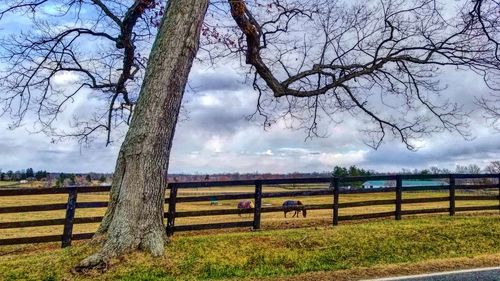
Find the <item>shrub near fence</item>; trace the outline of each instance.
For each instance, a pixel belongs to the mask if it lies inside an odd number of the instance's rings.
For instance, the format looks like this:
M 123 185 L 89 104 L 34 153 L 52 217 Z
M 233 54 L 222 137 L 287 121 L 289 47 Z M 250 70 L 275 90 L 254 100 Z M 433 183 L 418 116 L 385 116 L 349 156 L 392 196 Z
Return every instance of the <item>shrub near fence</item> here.
M 170 236 L 176 232 L 241 227 L 251 227 L 259 230 L 261 226 L 261 213 L 282 212 L 283 206 L 262 207 L 262 198 L 325 196 L 332 196 L 332 203 L 297 206 L 297 210 L 304 208 L 311 210 L 332 209 L 332 224 L 337 226 L 340 221 L 387 217 L 393 217 L 397 220 L 401 219 L 403 215 L 409 215 L 435 213 L 448 213 L 452 215 L 461 211 L 500 210 L 500 174 L 495 174 L 453 174 L 449 175 L 391 175 L 360 177 L 328 178 L 274 179 L 212 182 L 191 182 L 169 183 L 167 188 L 170 195 L 166 200 L 168 204 L 168 211 L 164 214 L 167 219 L 166 226 L 166 233 Z M 102 217 L 89 217 L 75 218 L 75 209 L 80 208 L 99 208 L 106 207 L 108 202 L 77 202 L 78 194 L 84 193 L 109 192 L 110 186 L 78 187 L 43 189 L 0 189 L 0 197 L 7 196 L 39 195 L 54 194 L 68 194 L 67 204 L 36 205 L 28 206 L 0 207 L 0 214 L 57 210 L 66 210 L 65 219 L 54 219 L 0 223 L 0 229 L 58 225 L 64 225 L 63 233 L 59 235 L 39 236 L 18 238 L 0 239 L 0 245 L 7 245 L 61 241 L 62 247 L 70 246 L 72 240 L 90 239 L 94 233 L 72 234 L 74 224 L 95 223 L 102 221 Z M 176 211 L 177 204 L 189 202 L 236 200 L 237 199 L 253 199 L 256 207 L 247 210 L 227 209 L 220 210 Z M 253 220 L 232 222 L 186 225 L 175 225 L 175 218 L 225 215 L 241 213 L 253 213 Z M 237 186 L 255 186 L 254 192 L 246 193 L 193 196 L 177 196 L 178 191 L 188 188 L 233 187 Z M 299 191 L 269 192 L 262 192 L 262 186 L 282 184 L 329 184 L 330 188 Z M 395 193 L 395 199 L 374 200 L 340 203 L 340 196 L 344 194 L 379 193 L 389 193 Z M 354 190 L 341 188 L 341 185 L 369 180 L 383 180 L 396 182 L 394 187 L 374 189 L 362 189 Z M 339 210 L 346 208 L 383 205 L 393 205 L 395 211 L 349 215 L 339 215 Z M 403 191 L 422 191 L 424 190 L 445 190 L 449 192 L 448 196 L 442 197 L 415 198 L 403 199 Z M 441 186 L 403 186 L 403 180 L 414 180 L 438 179 L 446 179 L 449 184 Z M 431 203 L 432 202 L 449 202 L 449 206 L 445 208 L 402 210 L 403 204 Z M 457 189 L 473 190 L 478 189 L 489 189 L 498 190 L 497 195 L 467 195 L 459 196 L 455 194 Z M 499 204 L 494 206 L 478 206 L 456 207 L 456 201 L 467 201 L 496 200 Z M 464 179 L 480 179 L 482 184 L 456 184 L 457 180 L 464 183 Z

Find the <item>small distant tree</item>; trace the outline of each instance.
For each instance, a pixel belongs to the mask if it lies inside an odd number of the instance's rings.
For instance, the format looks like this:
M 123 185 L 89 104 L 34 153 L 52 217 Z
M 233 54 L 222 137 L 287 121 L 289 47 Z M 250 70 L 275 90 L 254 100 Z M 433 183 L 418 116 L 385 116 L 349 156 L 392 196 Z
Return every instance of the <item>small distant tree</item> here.
M 429 168 L 429 170 L 431 174 L 449 174 L 452 172 L 448 169 L 444 168 L 440 168 L 433 166 Z
M 86 177 L 82 175 L 76 175 L 74 178 L 74 184 L 78 186 L 84 186 L 88 185 L 89 182 L 88 181 Z
M 469 173 L 474 174 L 478 174 L 482 173 L 482 168 L 475 164 L 471 164 L 473 165 L 469 165 Z
M 431 173 L 428 169 L 424 169 L 422 170 L 417 174 L 424 175 L 429 175 Z
M 343 177 L 348 176 L 348 172 L 346 168 L 345 167 L 335 166 L 333 170 L 333 176 L 338 177 Z
M 478 165 L 474 164 L 470 164 L 468 165 L 457 165 L 455 171 L 460 174 L 479 174 L 481 173 L 481 169 Z
M 103 183 L 104 182 L 106 181 L 106 177 L 103 175 L 101 175 L 100 179 L 99 177 L 99 182 Z
M 87 173 L 86 177 L 86 181 L 90 183 L 92 182 L 92 179 L 89 173 L 88 175 Z
M 8 170 L 10 171 L 7 171 L 6 176 L 7 174 L 8 179 L 11 180 L 13 179 L 14 173 L 12 170 Z
M 1 172 L 0 175 L 0 181 L 4 181 L 5 179 L 6 174 L 3 172 Z
M 490 164 L 485 167 L 485 171 L 488 173 L 493 173 L 491 174 L 500 173 L 500 161 L 491 161 Z
M 73 180 L 72 182 L 70 178 L 65 178 L 62 183 L 63 188 L 64 187 L 67 187 L 75 185 L 75 183 Z
M 402 174 L 411 174 L 412 173 L 410 169 L 404 168 L 402 168 L 401 171 Z
M 18 171 L 20 170 L 18 170 L 14 172 L 14 179 L 17 180 L 22 180 L 26 179 L 26 175 L 24 170 Z
M 56 184 L 55 182 L 56 187 L 62 187 L 64 186 L 64 182 L 66 178 L 68 178 L 69 175 L 68 175 L 64 173 L 60 173 L 57 179 L 56 180 Z
M 460 174 L 479 174 L 481 173 L 481 169 L 478 165 L 474 164 L 470 164 L 468 165 L 457 165 L 455 171 Z M 481 184 L 486 183 L 486 179 L 457 179 L 456 182 L 458 184 Z
M 27 168 L 29 169 L 26 169 L 25 177 L 28 178 L 33 178 L 34 176 L 34 172 L 32 168 Z
M 69 180 L 70 185 L 75 185 L 76 183 L 75 176 L 74 174 L 70 174 L 68 178 Z
M 40 180 L 46 178 L 48 173 L 45 171 L 40 170 L 36 172 L 34 177 L 36 178 L 34 179 Z
M 44 183 L 43 182 L 43 187 L 48 188 L 49 188 L 53 187 L 53 183 L 55 186 L 55 183 L 53 179 L 48 175 L 44 178 L 46 179 Z
M 350 176 L 359 176 L 359 171 L 356 166 L 352 165 L 354 166 L 351 166 L 349 167 L 349 171 L 348 172 Z

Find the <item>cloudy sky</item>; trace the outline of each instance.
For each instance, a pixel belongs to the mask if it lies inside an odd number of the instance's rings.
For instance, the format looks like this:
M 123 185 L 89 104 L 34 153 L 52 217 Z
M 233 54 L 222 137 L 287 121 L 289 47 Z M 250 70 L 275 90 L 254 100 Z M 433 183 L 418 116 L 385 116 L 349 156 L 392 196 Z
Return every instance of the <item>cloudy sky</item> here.
M 304 131 L 287 129 L 282 122 L 265 131 L 260 123 L 246 119 L 255 109 L 256 93 L 248 86 L 242 83 L 235 70 L 224 68 L 195 67 L 190 77 L 190 86 L 196 91 L 188 93 L 185 104 L 187 114 L 178 125 L 171 158 L 170 173 L 264 172 L 293 172 L 330 171 L 334 165 L 344 166 L 355 165 L 380 171 L 399 171 L 403 168 L 425 168 L 435 166 L 453 169 L 458 164 L 477 164 L 484 167 L 490 161 L 500 159 L 500 135 L 484 125 L 484 121 L 478 117 L 473 125 L 474 140 L 468 141 L 459 136 L 445 133 L 436 135 L 419 142 L 420 148 L 416 151 L 409 151 L 398 141 L 389 139 L 376 151 L 363 144 L 363 135 L 355 130 L 360 121 L 352 117 L 346 117 L 341 124 L 328 126 L 323 128 L 328 133 L 327 137 L 308 140 Z M 71 140 L 53 143 L 50 137 L 32 132 L 29 118 L 24 122 L 25 126 L 14 130 L 7 130 L 8 120 L 1 118 L 3 132 L 0 136 L 1 157 L 0 166 L 2 170 L 28 168 L 70 172 L 112 172 L 120 141 L 106 147 L 103 139 L 98 139 L 86 147 Z M 450 74 L 447 92 L 461 93 L 463 101 L 470 102 L 468 94 L 462 89 L 474 89 L 475 78 Z M 88 106 L 88 100 L 77 100 L 68 109 L 68 114 L 64 115 L 60 123 L 69 123 L 71 112 L 81 110 Z
M 255 109 L 257 96 L 250 86 L 244 84 L 238 71 L 229 66 L 212 67 L 195 65 L 188 82 L 191 89 L 187 94 L 184 104 L 187 113 L 177 127 L 169 171 L 173 173 L 268 172 L 275 173 L 329 171 L 336 165 L 343 166 L 355 165 L 379 171 L 398 171 L 402 169 L 425 168 L 432 166 L 452 169 L 459 164 L 476 164 L 483 167 L 493 160 L 500 160 L 500 134 L 487 127 L 479 112 L 473 113 L 472 124 L 473 140 L 466 140 L 455 134 L 444 133 L 434 135 L 420 141 L 418 151 L 410 151 L 397 140 L 387 139 L 377 151 L 363 144 L 363 135 L 356 130 L 363 121 L 349 115 L 340 116 L 341 124 L 323 124 L 322 129 L 328 137 L 307 140 L 305 131 L 287 129 L 283 122 L 279 122 L 268 130 L 264 130 L 261 123 L 246 119 Z M 53 143 L 51 138 L 43 134 L 33 132 L 32 125 L 34 118 L 29 116 L 25 119 L 23 127 L 12 130 L 7 129 L 10 121 L 6 116 L 0 118 L 0 167 L 3 171 L 29 168 L 42 169 L 54 172 L 112 172 L 120 141 L 115 141 L 111 146 L 104 146 L 104 139 L 98 139 L 89 145 L 81 145 L 75 140 L 67 140 Z M 468 106 L 472 104 L 474 94 L 484 91 L 480 78 L 461 72 L 450 71 L 443 76 L 442 83 L 448 86 L 442 95 L 451 97 Z M 57 123 L 67 127 L 74 112 L 85 112 L 95 101 L 88 97 L 82 96 L 69 105 Z M 60 77 L 62 85 L 71 82 L 71 77 Z

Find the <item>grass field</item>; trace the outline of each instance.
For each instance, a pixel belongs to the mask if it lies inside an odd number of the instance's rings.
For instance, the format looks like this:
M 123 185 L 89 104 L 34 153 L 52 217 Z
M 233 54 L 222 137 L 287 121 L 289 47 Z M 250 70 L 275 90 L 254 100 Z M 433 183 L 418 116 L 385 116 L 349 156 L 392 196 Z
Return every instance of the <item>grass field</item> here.
M 16 181 L 0 181 L 0 187 L 3 187 L 16 186 L 20 184 Z
M 42 188 L 47 186 L 47 182 L 43 181 L 33 180 L 31 180 L 24 183 L 20 183 L 19 181 L 0 181 L 0 188 Z
M 290 228 L 308 226 L 326 226 L 332 223 L 332 210 L 309 210 L 307 218 L 284 218 L 281 212 L 262 214 L 262 229 Z M 61 194 L 51 195 L 22 196 L 10 197 L 0 197 L 0 206 L 19 206 L 58 203 L 66 203 L 67 195 Z M 5 238 L 24 237 L 57 234 L 62 234 L 63 225 L 57 226 L 35 227 L 12 229 L 0 229 L 0 237 Z M 65 210 L 53 211 L 6 214 L 0 214 L 0 222 L 4 222 L 64 218 Z M 176 218 L 176 225 L 234 221 L 253 220 L 251 215 L 225 215 L 221 216 Z M 255 187 L 225 187 L 186 189 L 179 191 L 179 196 L 188 196 L 227 193 L 253 192 Z M 237 199 L 229 201 L 220 201 L 218 206 L 210 206 L 209 202 L 201 202 L 179 203 L 176 211 L 210 210 L 217 209 L 236 209 Z M 395 199 L 394 192 L 383 193 L 340 195 L 340 203 L 381 199 Z M 390 211 L 394 211 L 394 205 L 386 205 L 340 209 L 340 215 L 344 215 Z M 403 192 L 403 198 L 444 197 L 449 196 L 446 191 L 428 191 L 424 192 Z M 263 192 L 301 190 L 308 188 L 325 188 L 326 186 L 308 185 L 310 186 L 265 186 Z M 306 204 L 332 204 L 332 196 L 316 196 L 314 197 L 295 197 L 302 201 Z M 448 207 L 448 202 L 439 202 L 435 203 L 405 204 L 403 210 L 430 208 Z M 108 201 L 108 194 L 78 194 L 78 202 Z M 93 208 L 91 209 L 77 209 L 75 217 L 103 216 L 106 208 Z M 498 199 L 489 201 L 457 201 L 457 207 L 464 206 L 484 206 L 499 205 Z M 99 224 L 80 224 L 74 226 L 74 233 L 94 232 Z M 283 201 L 290 198 L 270 198 L 263 200 L 263 206 L 280 206 Z M 456 195 L 470 195 L 477 194 L 477 192 L 458 191 Z M 491 193 L 496 195 L 498 191 L 491 191 Z
M 136 253 L 112 262 L 108 270 L 102 274 L 72 275 L 70 268 L 94 250 L 91 246 L 80 242 L 69 248 L 59 249 L 59 244 L 32 245 L 22 249 L 11 247 L 0 247 L 0 280 L 207 280 L 260 280 L 264 279 L 295 280 L 355 280 L 398 273 L 415 273 L 462 266 L 486 266 L 500 263 L 500 216 L 496 213 L 491 215 L 472 215 L 411 217 L 401 221 L 383 220 L 345 224 L 334 227 L 312 227 L 308 228 L 251 232 L 227 233 L 175 236 L 165 249 L 165 256 L 157 259 L 141 253 Z

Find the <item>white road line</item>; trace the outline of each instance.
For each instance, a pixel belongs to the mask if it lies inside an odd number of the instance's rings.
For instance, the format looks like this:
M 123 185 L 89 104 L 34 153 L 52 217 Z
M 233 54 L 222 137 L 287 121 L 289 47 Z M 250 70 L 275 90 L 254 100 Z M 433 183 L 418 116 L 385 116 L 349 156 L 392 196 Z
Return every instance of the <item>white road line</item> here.
M 498 267 L 474 268 L 474 269 L 461 270 L 442 272 L 432 273 L 428 274 L 414 275 L 405 276 L 393 277 L 386 278 L 372 279 L 367 279 L 363 281 L 394 281 L 401 280 L 418 278 L 433 277 L 437 277 L 441 276 L 458 274 L 475 272 L 479 272 L 493 270 L 500 270 L 500 266 Z

